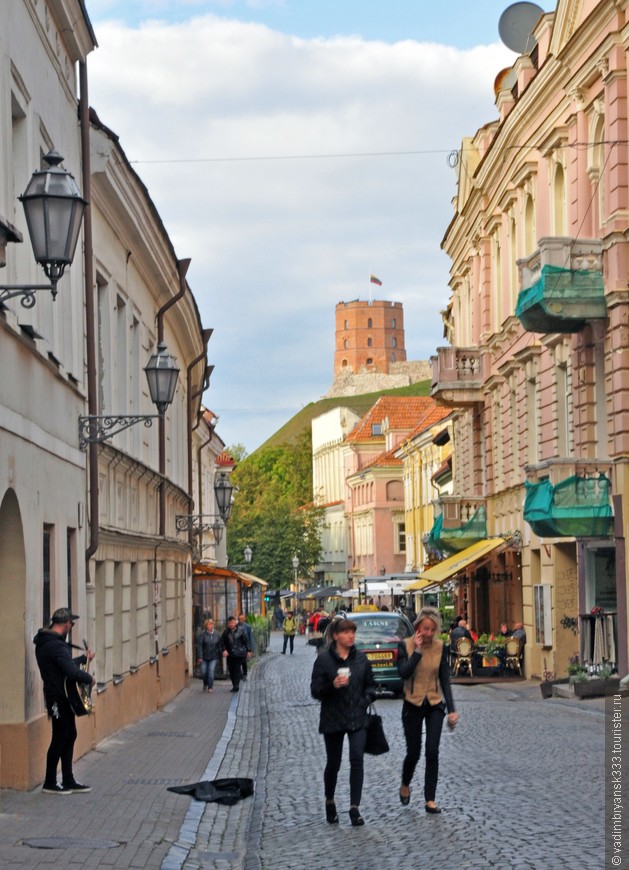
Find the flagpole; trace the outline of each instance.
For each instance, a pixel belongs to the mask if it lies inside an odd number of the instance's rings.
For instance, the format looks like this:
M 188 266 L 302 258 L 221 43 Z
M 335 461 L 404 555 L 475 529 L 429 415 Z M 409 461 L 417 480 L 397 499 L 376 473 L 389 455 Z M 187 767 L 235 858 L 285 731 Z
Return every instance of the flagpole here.
M 371 272 L 369 269 L 368 280 L 368 302 L 370 306 L 372 303 L 372 293 L 371 276 Z

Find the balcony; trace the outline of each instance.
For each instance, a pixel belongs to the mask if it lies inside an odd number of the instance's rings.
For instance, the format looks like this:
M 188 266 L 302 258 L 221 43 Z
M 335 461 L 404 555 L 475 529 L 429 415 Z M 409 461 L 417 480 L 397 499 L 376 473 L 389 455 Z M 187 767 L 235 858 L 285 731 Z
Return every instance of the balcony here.
M 438 549 L 445 552 L 454 553 L 459 552 L 487 537 L 486 510 L 485 499 L 454 496 L 441 496 L 440 501 L 442 512 L 436 519 L 429 537 L 432 544 Z
M 553 460 L 527 469 L 526 494 L 524 508 L 524 520 L 529 523 L 534 533 L 541 537 L 607 537 L 612 534 L 614 521 L 611 500 L 612 485 L 611 474 L 612 468 L 609 462 L 598 463 L 590 461 Z
M 437 401 L 454 407 L 474 404 L 483 401 L 482 387 L 484 378 L 484 357 L 482 351 L 476 348 L 442 347 L 437 349 L 437 357 L 431 357 L 433 376 L 432 380 L 431 395 Z
M 539 240 L 539 248 L 529 257 L 517 261 L 520 278 L 520 291 L 515 312 L 525 330 L 540 333 L 572 333 L 580 331 L 588 320 L 605 318 L 607 313 L 604 295 L 602 256 L 602 244 L 600 240 L 579 240 L 566 237 L 547 237 Z

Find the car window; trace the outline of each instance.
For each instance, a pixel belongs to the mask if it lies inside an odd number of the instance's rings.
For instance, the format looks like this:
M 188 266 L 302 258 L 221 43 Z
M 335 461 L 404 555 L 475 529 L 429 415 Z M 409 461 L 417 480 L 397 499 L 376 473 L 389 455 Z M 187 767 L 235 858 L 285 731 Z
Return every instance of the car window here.
M 363 644 L 372 642 L 397 641 L 410 636 L 412 632 L 406 620 L 398 617 L 384 617 L 376 615 L 365 618 L 355 619 L 357 626 L 357 630 L 356 639 L 357 643 Z

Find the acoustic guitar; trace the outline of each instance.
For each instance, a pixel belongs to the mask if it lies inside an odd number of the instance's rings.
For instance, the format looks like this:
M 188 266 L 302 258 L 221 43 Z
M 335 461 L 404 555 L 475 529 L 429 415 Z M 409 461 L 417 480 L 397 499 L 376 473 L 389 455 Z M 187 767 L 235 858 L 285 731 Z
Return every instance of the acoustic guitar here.
M 90 714 L 92 711 L 93 704 L 91 695 L 93 683 L 88 684 L 77 681 L 70 677 L 64 678 L 64 690 L 71 708 L 76 716 L 82 716 Z M 83 639 L 83 648 L 87 655 L 89 651 L 87 642 Z M 88 671 L 89 659 L 87 664 L 78 666 L 83 670 Z M 82 649 L 75 645 L 71 645 L 76 649 Z

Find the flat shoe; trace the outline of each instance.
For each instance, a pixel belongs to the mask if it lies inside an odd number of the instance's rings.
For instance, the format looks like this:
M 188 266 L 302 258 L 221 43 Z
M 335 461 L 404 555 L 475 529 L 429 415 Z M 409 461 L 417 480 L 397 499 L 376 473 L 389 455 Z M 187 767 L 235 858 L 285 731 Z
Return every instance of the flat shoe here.
M 402 795 L 400 790 L 399 796 L 400 800 L 400 801 L 403 806 L 405 806 L 409 805 L 412 789 L 409 788 L 409 792 L 407 796 Z
M 427 805 L 425 805 L 425 809 L 426 813 L 433 814 L 439 814 L 443 811 L 442 810 L 441 808 L 436 806 L 434 807 L 430 807 Z

